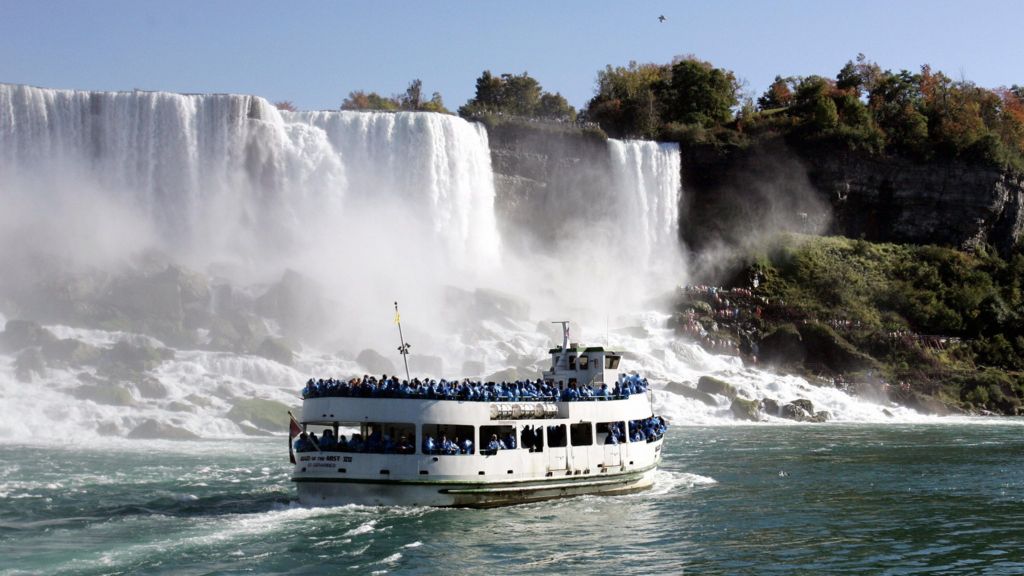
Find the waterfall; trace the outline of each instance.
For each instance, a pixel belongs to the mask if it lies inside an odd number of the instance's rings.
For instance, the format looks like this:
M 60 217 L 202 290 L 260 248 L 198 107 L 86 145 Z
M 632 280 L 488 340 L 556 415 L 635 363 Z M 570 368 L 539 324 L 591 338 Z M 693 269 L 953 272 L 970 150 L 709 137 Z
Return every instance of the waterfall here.
M 281 113 L 260 97 L 236 95 L 186 95 L 157 92 L 85 92 L 0 84 L 0 184 L 21 203 L 40 207 L 61 205 L 85 193 L 130 215 L 126 220 L 141 221 L 158 247 L 180 256 L 199 256 L 199 261 L 282 262 L 308 257 L 308 252 L 337 239 L 339 230 L 365 222 L 366 213 L 352 213 L 353 204 L 394 203 L 407 218 L 399 223 L 426 222 L 422 229 L 429 237 L 416 240 L 444 252 L 437 256 L 462 267 L 493 264 L 499 253 L 493 213 L 494 192 L 486 134 L 481 128 L 456 117 L 436 114 L 332 113 Z M 388 221 L 378 221 L 380 234 L 386 233 Z M 39 215 L 44 225 L 53 215 Z
M 681 166 L 678 145 L 645 141 L 630 140 L 622 141 L 611 139 L 608 144 L 612 162 L 614 189 L 612 196 L 621 211 L 623 228 L 629 232 L 629 257 L 634 261 L 650 267 L 673 266 L 672 271 L 680 271 L 676 266 L 679 255 L 678 229 L 681 188 L 680 172 Z

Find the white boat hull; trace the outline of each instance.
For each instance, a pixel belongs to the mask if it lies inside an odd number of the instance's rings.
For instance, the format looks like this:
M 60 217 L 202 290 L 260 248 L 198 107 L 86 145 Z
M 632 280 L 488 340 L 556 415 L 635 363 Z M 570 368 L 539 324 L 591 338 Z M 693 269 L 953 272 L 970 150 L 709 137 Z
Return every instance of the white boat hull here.
M 655 465 L 647 469 L 609 475 L 605 474 L 598 475 L 555 477 L 529 481 L 501 482 L 417 481 L 372 481 L 352 479 L 320 478 L 296 479 L 299 499 L 302 504 L 316 506 L 336 506 L 352 504 L 375 506 L 380 505 L 454 507 L 494 507 L 590 494 L 611 495 L 629 494 L 649 489 L 653 484 Z

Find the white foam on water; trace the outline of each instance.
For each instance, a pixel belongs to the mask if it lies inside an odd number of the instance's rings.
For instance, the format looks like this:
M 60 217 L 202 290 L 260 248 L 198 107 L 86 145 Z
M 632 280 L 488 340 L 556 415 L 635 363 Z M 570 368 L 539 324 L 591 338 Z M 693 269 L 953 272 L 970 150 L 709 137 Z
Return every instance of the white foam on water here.
M 360 535 L 374 532 L 376 529 L 377 520 L 371 520 L 355 528 L 350 530 L 342 535 L 347 537 Z

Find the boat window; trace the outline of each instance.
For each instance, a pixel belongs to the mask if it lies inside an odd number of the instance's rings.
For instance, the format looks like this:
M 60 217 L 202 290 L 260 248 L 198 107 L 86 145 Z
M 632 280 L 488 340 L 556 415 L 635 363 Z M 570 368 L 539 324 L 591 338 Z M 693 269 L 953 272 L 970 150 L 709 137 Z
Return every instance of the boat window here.
M 622 443 L 626 441 L 625 433 L 626 427 L 624 422 L 602 422 L 597 424 L 597 440 L 599 444 L 611 444 Z
M 548 446 L 553 448 L 566 446 L 566 433 L 564 424 L 557 425 L 552 425 L 547 427 Z
M 593 444 L 593 426 L 591 422 L 581 422 L 581 423 L 570 424 L 570 435 L 572 446 L 588 446 Z
M 422 439 L 420 445 L 422 453 L 427 454 L 459 455 L 475 453 L 476 447 L 474 431 L 474 427 L 470 425 L 442 424 L 422 424 Z
M 516 435 L 515 427 L 510 425 L 497 425 L 493 426 L 480 426 L 480 454 L 494 454 L 499 450 L 518 449 L 518 441 Z
M 531 452 L 543 452 L 544 440 L 543 426 L 535 426 L 527 425 L 523 427 L 520 436 L 520 441 L 519 446 L 524 449 L 527 449 Z
M 578 365 L 580 370 L 587 370 L 589 361 L 589 357 L 586 355 L 582 355 L 579 357 L 579 361 Z
M 575 370 L 576 368 L 576 356 L 573 354 L 569 354 L 568 357 L 568 369 L 571 370 Z
M 620 358 L 619 356 L 605 356 L 605 369 L 617 369 L 619 364 Z
M 318 446 L 321 451 L 367 453 L 386 453 L 409 454 L 415 453 L 415 425 L 410 423 L 378 422 L 342 422 L 323 427 L 310 425 L 307 429 L 308 435 L 303 445 L 306 450 L 299 451 L 315 450 Z

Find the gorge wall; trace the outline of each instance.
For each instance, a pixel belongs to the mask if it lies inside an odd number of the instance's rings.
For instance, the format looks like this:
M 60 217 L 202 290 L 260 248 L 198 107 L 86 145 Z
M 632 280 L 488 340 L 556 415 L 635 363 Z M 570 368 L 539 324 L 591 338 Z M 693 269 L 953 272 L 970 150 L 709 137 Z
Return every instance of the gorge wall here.
M 963 248 L 989 244 L 1006 256 L 1024 239 L 1024 176 L 999 169 L 956 162 L 920 163 L 897 157 L 882 157 L 831 148 L 792 148 L 779 138 L 740 150 L 723 151 L 707 147 L 691 147 L 683 150 L 684 185 L 688 192 L 688 216 L 681 230 L 688 247 L 698 252 L 721 246 L 745 246 L 761 232 L 780 229 L 797 232 L 834 234 L 873 241 L 940 245 Z

